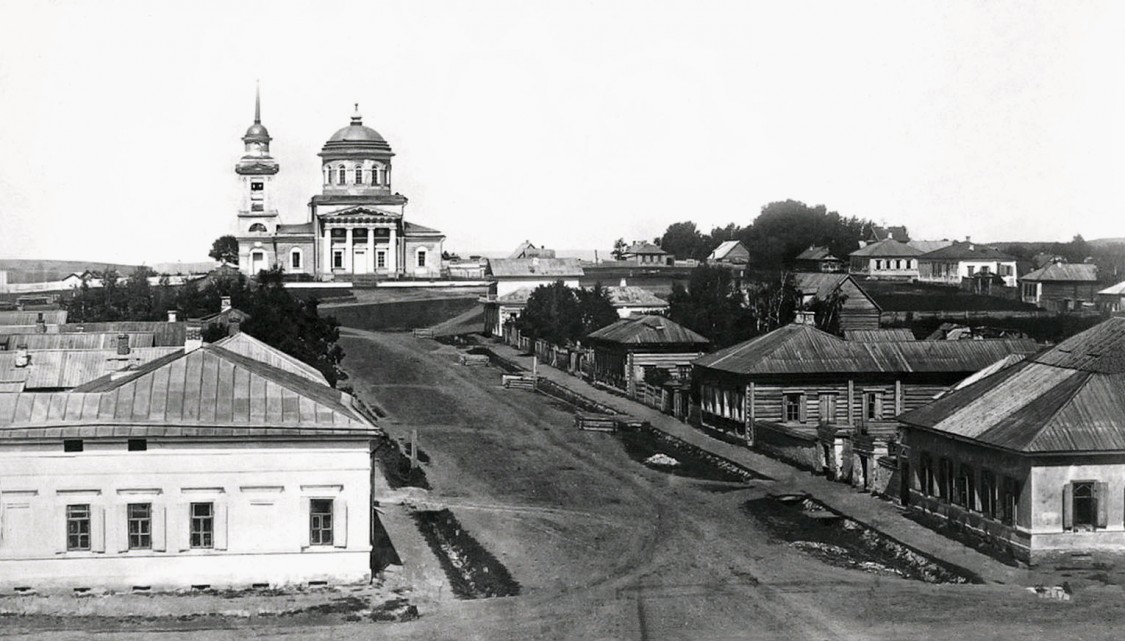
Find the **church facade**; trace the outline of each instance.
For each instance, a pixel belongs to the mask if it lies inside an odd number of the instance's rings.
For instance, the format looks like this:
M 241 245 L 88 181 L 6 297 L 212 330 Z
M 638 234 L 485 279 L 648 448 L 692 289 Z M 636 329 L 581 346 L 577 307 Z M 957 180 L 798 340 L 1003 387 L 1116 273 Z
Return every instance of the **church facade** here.
M 443 233 L 405 220 L 406 197 L 392 190 L 392 148 L 376 130 L 363 125 L 358 105 L 349 125 L 336 131 L 321 148 L 322 191 L 311 198 L 305 223 L 283 223 L 277 196 L 280 167 L 268 148 L 272 139 L 260 119 L 260 98 L 256 98 L 254 122 L 243 138 L 245 150 L 235 168 L 241 194 L 235 237 L 239 244 L 239 267 L 248 277 L 279 264 L 288 274 L 306 274 L 317 280 L 351 281 L 360 278 L 437 277 L 441 274 Z

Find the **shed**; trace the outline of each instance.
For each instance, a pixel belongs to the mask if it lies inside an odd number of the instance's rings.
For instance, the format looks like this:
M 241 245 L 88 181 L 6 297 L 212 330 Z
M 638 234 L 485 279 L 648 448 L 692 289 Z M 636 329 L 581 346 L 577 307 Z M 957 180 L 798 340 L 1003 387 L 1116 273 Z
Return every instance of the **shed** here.
M 686 378 L 691 372 L 690 363 L 704 353 L 709 343 L 708 339 L 681 325 L 661 316 L 646 315 L 623 319 L 590 334 L 582 341 L 594 350 L 594 380 L 622 390 L 631 396 L 635 394 L 638 381 L 644 381 L 645 369 L 654 367 L 667 371 L 672 378 Z
M 807 310 L 815 300 L 827 301 L 835 294 L 843 299 L 839 309 L 839 329 L 844 332 L 859 330 L 879 330 L 881 308 L 875 301 L 856 281 L 851 275 L 842 273 L 801 272 L 793 274 L 793 285 L 800 293 L 802 307 Z
M 707 262 L 714 263 L 736 265 L 746 265 L 749 261 L 750 256 L 748 250 L 741 241 L 735 240 L 724 241 L 711 252 L 707 258 Z
M 1071 311 L 1093 306 L 1097 299 L 1098 281 L 1097 265 L 1089 263 L 1072 264 L 1063 262 L 1054 262 L 1029 273 L 1020 279 L 1022 300 L 1048 310 L 1057 311 Z

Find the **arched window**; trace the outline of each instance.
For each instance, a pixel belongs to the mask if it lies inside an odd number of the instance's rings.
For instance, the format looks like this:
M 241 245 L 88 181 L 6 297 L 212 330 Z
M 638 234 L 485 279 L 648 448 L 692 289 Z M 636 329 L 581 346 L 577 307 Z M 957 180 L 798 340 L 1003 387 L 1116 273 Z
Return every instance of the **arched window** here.
M 372 186 L 379 186 L 380 182 L 379 175 L 382 169 L 381 165 L 374 165 L 372 169 L 371 182 Z
M 362 165 L 355 165 L 355 184 L 360 185 L 364 184 L 363 177 L 363 169 Z
M 331 184 L 332 174 L 331 167 L 326 166 L 322 169 L 323 175 L 324 184 Z
M 298 270 L 302 269 L 302 258 L 303 258 L 301 249 L 297 248 L 293 248 L 290 253 L 290 268 L 293 270 Z
M 262 223 L 255 223 L 250 226 L 249 231 L 252 232 L 266 232 L 267 230 L 266 226 Z
M 335 181 L 335 172 L 334 168 L 328 166 L 327 171 L 327 180 L 326 184 L 332 185 Z
M 426 267 L 426 263 L 427 253 L 425 249 L 419 249 L 416 254 L 417 260 L 417 267 Z
M 338 165 L 338 185 L 345 185 L 345 175 L 346 173 L 344 165 Z

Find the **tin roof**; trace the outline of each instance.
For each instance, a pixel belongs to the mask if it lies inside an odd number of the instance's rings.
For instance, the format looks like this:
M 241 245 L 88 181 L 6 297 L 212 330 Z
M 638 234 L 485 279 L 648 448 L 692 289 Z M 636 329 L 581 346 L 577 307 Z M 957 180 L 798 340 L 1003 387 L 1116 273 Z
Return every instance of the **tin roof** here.
M 277 349 L 271 347 L 262 341 L 243 332 L 216 341 L 214 345 L 249 358 L 265 363 L 277 368 L 297 375 L 318 384 L 328 386 L 328 382 L 319 370 Z
M 862 329 L 844 330 L 844 340 L 864 342 L 895 342 L 912 341 L 916 340 L 911 330 L 907 328 L 889 328 L 885 329 Z
M 133 348 L 154 347 L 154 335 L 150 333 L 126 332 L 89 332 L 87 333 L 37 333 L 0 335 L 0 342 L 6 343 L 9 349 L 13 350 L 22 346 L 32 350 L 100 350 L 116 348 L 118 333 L 126 333 L 129 337 L 129 346 Z
M 153 334 L 153 346 L 183 346 L 186 338 L 186 323 L 182 321 L 176 322 L 152 321 L 117 321 L 113 322 L 69 323 L 59 325 L 58 332 L 63 333 L 132 333 L 136 332 Z
M 609 286 L 605 289 L 614 307 L 630 307 L 665 308 L 669 306 L 668 302 L 642 287 L 625 285 L 627 286 Z
M 794 260 L 840 260 L 834 256 L 827 247 L 813 245 L 796 256 Z
M 664 255 L 668 253 L 652 243 L 645 241 L 634 241 L 629 247 L 624 250 L 624 254 L 635 255 Z
M 67 310 L 45 310 L 43 311 L 0 311 L 0 326 L 17 325 L 35 326 L 37 323 L 40 316 L 46 324 L 58 324 L 65 323 L 67 318 Z
M 1121 282 L 1101 290 L 1096 293 L 1100 295 L 1117 296 L 1125 295 L 1125 281 Z
M 1125 319 L 1114 317 L 1016 365 L 900 417 L 901 422 L 998 447 L 1033 454 L 1076 452 L 1125 451 Z
M 498 259 L 488 259 L 489 275 L 500 278 L 523 277 L 580 277 L 585 274 L 577 258 L 538 258 Z
M 921 256 L 918 260 L 978 260 L 1015 261 L 1015 258 L 992 247 L 970 242 L 956 242 L 945 247 L 931 251 Z
M 133 348 L 127 355 L 119 355 L 116 350 L 67 350 L 29 351 L 27 365 L 17 366 L 17 353 L 12 351 L 0 352 L 0 382 L 22 382 L 22 390 L 51 389 L 71 389 L 112 372 L 135 368 L 146 363 L 182 349 L 173 347 Z
M 1052 263 L 1027 274 L 1020 280 L 1038 282 L 1051 281 L 1074 282 L 1097 282 L 1097 267 L 1093 264 L 1080 263 L 1076 264 L 1064 263 Z
M 703 346 L 709 343 L 709 340 L 695 332 L 666 318 L 659 316 L 645 315 L 623 319 L 589 334 L 587 340 L 630 345 L 661 345 L 682 344 L 692 346 Z
M 851 253 L 850 256 L 869 257 L 912 257 L 921 255 L 924 252 L 907 243 L 891 239 L 887 239 L 869 244 Z
M 412 222 L 404 222 L 404 236 L 433 236 L 444 237 L 444 234 L 438 230 L 420 225 Z
M 214 344 L 185 353 L 172 354 L 119 377 L 111 375 L 68 392 L 0 394 L 0 438 L 140 436 L 261 437 L 276 435 L 376 435 L 378 430 L 354 404 L 351 396 L 292 372 L 247 357 Z
M 694 364 L 701 367 L 743 375 L 785 375 L 841 373 L 897 373 L 918 372 L 970 374 L 1012 353 L 1027 354 L 1035 351 L 1038 346 L 1031 340 L 927 341 L 874 342 L 846 341 L 808 325 L 790 324 L 766 334 L 697 359 Z
M 708 260 L 720 260 L 724 258 L 733 250 L 742 244 L 741 241 L 735 240 L 728 240 L 720 243 L 711 253 L 708 257 Z M 662 249 L 660 253 L 666 253 Z

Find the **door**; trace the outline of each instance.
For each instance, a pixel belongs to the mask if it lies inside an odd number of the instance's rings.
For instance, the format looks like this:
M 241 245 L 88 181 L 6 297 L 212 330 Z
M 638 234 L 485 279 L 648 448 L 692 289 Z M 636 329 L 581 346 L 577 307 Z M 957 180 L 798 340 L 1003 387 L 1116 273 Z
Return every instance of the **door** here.
M 266 269 L 264 252 L 258 251 L 254 251 L 251 255 L 251 274 L 255 276 L 262 270 Z
M 911 480 L 909 463 L 905 457 L 900 458 L 899 475 L 899 486 L 900 502 L 902 506 L 907 506 L 910 502 L 910 490 Z
M 353 255 L 352 270 L 353 274 L 360 274 L 367 273 L 368 271 L 366 259 L 366 249 L 353 249 Z

